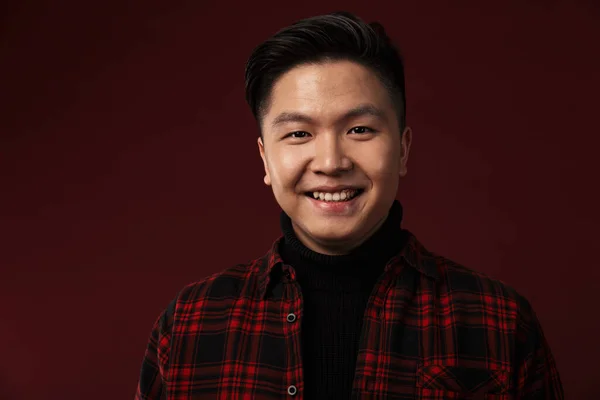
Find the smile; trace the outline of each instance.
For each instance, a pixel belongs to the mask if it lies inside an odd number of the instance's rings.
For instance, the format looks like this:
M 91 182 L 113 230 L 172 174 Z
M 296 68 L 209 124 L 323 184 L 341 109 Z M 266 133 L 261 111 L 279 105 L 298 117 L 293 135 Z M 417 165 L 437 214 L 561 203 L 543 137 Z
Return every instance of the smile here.
M 345 189 L 338 192 L 317 192 L 319 191 L 311 192 L 306 192 L 305 195 L 306 195 L 320 201 L 327 202 L 346 202 L 351 200 L 361 194 L 365 190 L 361 189 Z

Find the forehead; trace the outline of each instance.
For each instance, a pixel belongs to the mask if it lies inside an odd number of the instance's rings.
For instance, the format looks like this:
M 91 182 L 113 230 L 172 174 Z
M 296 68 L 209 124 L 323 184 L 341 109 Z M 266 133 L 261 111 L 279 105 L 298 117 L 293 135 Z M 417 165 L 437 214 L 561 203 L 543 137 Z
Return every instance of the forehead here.
M 360 104 L 369 103 L 386 112 L 393 113 L 393 107 L 387 91 L 375 73 L 359 64 L 347 61 L 321 63 L 298 66 L 285 73 L 277 80 L 272 89 L 269 109 L 264 120 L 267 124 L 281 112 L 299 112 L 310 115 L 314 118 L 324 121 L 342 114 Z

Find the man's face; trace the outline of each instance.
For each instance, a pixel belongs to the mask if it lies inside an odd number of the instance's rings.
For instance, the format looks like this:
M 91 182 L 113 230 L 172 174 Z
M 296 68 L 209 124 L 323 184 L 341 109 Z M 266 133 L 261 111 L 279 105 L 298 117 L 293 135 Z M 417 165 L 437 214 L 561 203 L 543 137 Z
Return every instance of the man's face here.
M 364 241 L 383 223 L 396 196 L 399 176 L 406 175 L 406 163 L 410 147 L 411 133 L 409 128 L 400 134 L 397 116 L 389 94 L 375 74 L 357 63 L 342 61 L 311 65 L 301 65 L 284 74 L 275 84 L 271 94 L 270 108 L 261 122 L 263 138 L 258 140 L 260 153 L 264 163 L 266 184 L 271 186 L 275 197 L 281 208 L 291 217 L 296 235 L 308 247 L 315 251 L 327 254 L 344 254 Z

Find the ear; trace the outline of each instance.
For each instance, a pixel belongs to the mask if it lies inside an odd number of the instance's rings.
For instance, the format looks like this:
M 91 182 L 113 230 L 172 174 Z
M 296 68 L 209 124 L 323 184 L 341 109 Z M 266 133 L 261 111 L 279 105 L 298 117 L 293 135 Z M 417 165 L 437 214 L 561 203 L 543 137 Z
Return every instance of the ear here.
M 259 152 L 262 159 L 265 172 L 264 181 L 264 183 L 268 186 L 272 185 L 271 184 L 271 180 L 268 165 L 266 159 L 264 145 L 262 138 L 263 137 L 259 137 L 257 141 L 259 149 Z
M 403 132 L 401 136 L 401 151 L 400 158 L 399 173 L 400 177 L 406 176 L 407 172 L 407 163 L 411 145 L 412 141 L 412 131 L 410 127 L 406 127 Z

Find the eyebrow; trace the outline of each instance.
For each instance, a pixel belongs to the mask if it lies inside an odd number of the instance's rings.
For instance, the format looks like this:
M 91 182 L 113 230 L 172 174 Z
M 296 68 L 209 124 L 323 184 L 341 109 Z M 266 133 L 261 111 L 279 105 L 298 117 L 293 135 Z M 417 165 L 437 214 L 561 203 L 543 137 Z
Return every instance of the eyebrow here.
M 364 116 L 372 116 L 378 119 L 386 121 L 385 113 L 377 107 L 371 104 L 361 104 L 345 112 L 338 121 L 340 122 Z M 272 122 L 271 126 L 274 127 L 287 123 L 294 122 L 315 123 L 314 119 L 307 115 L 299 112 L 282 112 Z

